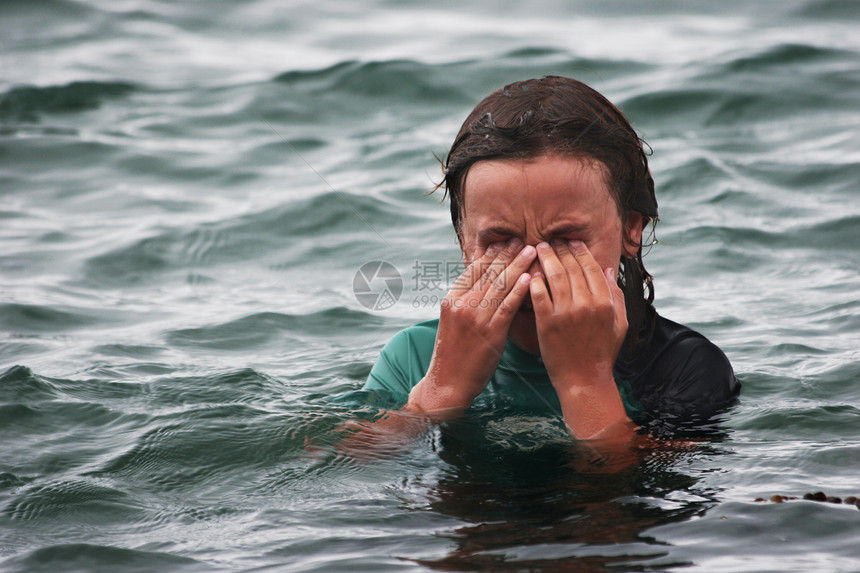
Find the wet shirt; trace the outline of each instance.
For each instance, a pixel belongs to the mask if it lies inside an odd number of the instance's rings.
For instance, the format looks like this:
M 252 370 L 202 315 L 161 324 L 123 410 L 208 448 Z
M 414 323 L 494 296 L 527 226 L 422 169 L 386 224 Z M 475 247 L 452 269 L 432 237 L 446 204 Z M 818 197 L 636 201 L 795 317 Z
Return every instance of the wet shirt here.
M 737 399 L 740 387 L 728 359 L 720 349 L 701 334 L 657 315 L 654 331 L 649 341 L 638 345 L 633 353 L 622 353 L 615 364 L 614 378 L 626 410 L 631 419 L 654 435 L 706 432 L 712 429 L 718 414 Z M 561 416 L 560 403 L 541 358 L 522 350 L 508 339 L 498 366 L 486 388 L 473 403 L 472 407 L 498 407 Z M 367 380 L 364 390 L 386 390 L 398 402 L 405 403 L 411 390 L 426 374 L 432 356 L 438 325 L 438 319 L 419 323 L 400 332 L 384 347 Z

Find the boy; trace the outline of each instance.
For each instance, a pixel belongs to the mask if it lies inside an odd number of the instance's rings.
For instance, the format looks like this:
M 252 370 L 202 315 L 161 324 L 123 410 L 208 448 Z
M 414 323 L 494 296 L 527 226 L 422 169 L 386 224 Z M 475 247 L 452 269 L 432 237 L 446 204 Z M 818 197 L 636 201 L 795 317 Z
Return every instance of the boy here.
M 653 308 L 653 283 L 642 262 L 642 230 L 657 217 L 657 204 L 643 143 L 619 110 L 602 95 L 578 81 L 560 76 L 516 82 L 490 94 L 468 115 L 446 160 L 443 185 L 450 200 L 452 220 L 467 268 L 444 299 L 439 319 L 412 326 L 390 340 L 370 374 L 364 389 L 383 389 L 406 401 L 403 410 L 440 422 L 460 415 L 477 400 L 560 413 L 572 438 L 627 443 L 641 426 L 654 435 L 704 429 L 717 414 L 736 399 L 740 386 L 724 353 L 699 333 L 660 317 Z

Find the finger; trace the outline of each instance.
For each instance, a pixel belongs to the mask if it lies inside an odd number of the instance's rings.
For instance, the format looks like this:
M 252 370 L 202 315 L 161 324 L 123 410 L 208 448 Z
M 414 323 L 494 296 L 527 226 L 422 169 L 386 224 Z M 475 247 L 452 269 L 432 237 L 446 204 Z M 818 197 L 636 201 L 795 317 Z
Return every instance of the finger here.
M 623 293 L 617 283 L 617 271 L 610 267 L 603 270 L 604 277 L 608 290 L 609 290 L 610 302 L 614 303 L 617 298 L 617 293 L 622 294 L 621 299 L 623 302 Z
M 551 246 L 547 242 L 542 242 L 537 245 L 538 255 L 543 273 L 554 303 L 559 304 L 563 301 L 569 301 L 571 298 L 570 282 L 567 272 Z
M 604 270 L 605 281 L 610 294 L 610 298 L 615 314 L 615 321 L 619 328 L 622 334 L 622 340 L 628 329 L 628 324 L 626 312 L 626 305 L 623 292 L 617 283 L 617 273 L 616 269 L 610 267 Z
M 533 246 L 528 245 L 521 250 L 501 273 L 492 283 L 485 293 L 485 297 L 505 297 L 511 291 L 518 277 L 528 269 L 536 256 L 536 251 Z
M 467 266 L 477 262 L 482 259 L 492 260 L 506 245 L 506 241 L 498 241 L 490 244 L 489 246 L 482 250 L 479 248 L 477 252 L 478 256 L 474 260 L 465 262 Z
M 470 262 L 464 270 L 458 277 L 455 282 L 452 291 L 461 292 L 468 291 L 478 281 L 488 265 L 503 249 L 506 243 L 502 242 L 498 242 L 490 245 L 483 254 L 476 259 Z
M 573 255 L 578 263 L 585 283 L 579 283 L 578 288 L 585 287 L 590 294 L 600 298 L 609 297 L 609 292 L 604 275 L 603 270 L 594 258 L 584 243 L 580 241 L 571 241 L 569 244 L 570 251 Z M 587 294 L 584 290 L 581 295 Z
M 523 246 L 522 242 L 517 238 L 513 238 L 504 243 L 503 247 L 490 262 L 486 264 L 481 273 L 480 277 L 473 286 L 473 290 L 483 295 L 494 281 L 498 278 L 509 263 L 522 250 Z
M 536 272 L 532 277 L 529 286 L 532 303 L 537 317 L 546 316 L 552 313 L 553 305 L 551 298 L 544 279 L 544 275 L 540 272 Z
M 513 285 L 510 291 L 500 303 L 491 321 L 494 328 L 499 327 L 509 327 L 514 317 L 521 306 L 525 298 L 529 291 L 532 278 L 530 274 L 524 272 L 519 275 Z
M 566 271 L 571 293 L 575 296 L 577 295 L 577 283 L 584 283 L 584 278 L 582 272 L 581 266 L 572 253 L 567 242 L 556 238 L 551 244 L 559 260 Z M 583 293 L 579 293 L 581 297 Z

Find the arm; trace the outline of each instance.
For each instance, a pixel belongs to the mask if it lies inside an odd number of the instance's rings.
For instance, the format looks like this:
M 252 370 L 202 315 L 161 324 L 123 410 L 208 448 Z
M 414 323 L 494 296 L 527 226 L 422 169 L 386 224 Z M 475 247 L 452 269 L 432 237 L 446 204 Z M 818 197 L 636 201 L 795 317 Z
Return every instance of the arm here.
M 613 377 L 613 367 L 627 331 L 627 322 L 623 294 L 616 283 L 615 269 L 601 269 L 583 243 L 575 241 L 569 243 L 555 242 L 552 247 L 546 243 L 539 244 L 537 250 L 545 278 L 537 277 L 530 284 L 542 357 L 560 400 L 566 425 L 572 436 L 578 439 L 599 440 L 609 443 L 629 443 L 635 436 L 636 427 L 627 415 Z
M 400 333 L 386 346 L 370 374 L 365 389 L 385 389 L 396 395 L 408 395 L 407 404 L 400 410 L 387 412 L 374 422 L 353 422 L 346 427 L 353 433 L 342 442 L 343 448 L 362 457 L 373 455 L 383 447 L 407 443 L 425 429 L 429 423 L 451 419 L 468 409 L 475 397 L 483 391 L 499 363 L 512 319 L 526 295 L 531 277 L 525 272 L 537 256 L 534 247 L 524 247 L 516 239 L 508 242 L 493 245 L 464 271 L 444 299 L 428 365 L 427 349 L 430 344 L 431 327 L 416 327 Z
M 526 272 L 537 254 L 533 246 L 524 247 L 518 239 L 511 239 L 506 243 L 493 245 L 465 270 L 442 302 L 439 325 L 432 357 L 427 373 L 411 392 L 405 410 L 439 420 L 446 420 L 461 414 L 486 387 L 500 360 L 512 320 L 528 292 L 531 276 Z
M 737 400 L 740 386 L 727 357 L 717 346 L 699 333 L 658 316 L 651 343 L 640 351 L 634 360 L 627 359 L 622 368 L 626 370 L 634 393 L 644 410 L 642 419 L 638 420 L 652 435 L 663 436 L 696 435 L 704 436 L 718 434 L 723 412 Z

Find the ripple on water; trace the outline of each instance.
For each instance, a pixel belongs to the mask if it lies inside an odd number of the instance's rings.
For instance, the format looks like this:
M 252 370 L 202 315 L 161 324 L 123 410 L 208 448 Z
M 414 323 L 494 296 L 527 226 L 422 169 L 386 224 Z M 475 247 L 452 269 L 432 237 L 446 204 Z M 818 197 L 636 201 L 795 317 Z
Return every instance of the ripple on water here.
M 72 479 L 39 484 L 24 488 L 4 510 L 11 520 L 51 522 L 67 522 L 67 527 L 72 527 L 84 523 L 92 523 L 137 521 L 143 512 L 128 494 L 113 487 L 99 483 L 94 480 Z
M 384 324 L 384 320 L 377 315 L 342 307 L 338 307 L 307 314 L 258 313 L 224 323 L 190 329 L 181 329 L 168 332 L 165 336 L 167 343 L 171 346 L 190 348 L 209 348 L 239 351 L 249 349 L 258 349 L 265 346 L 277 346 L 303 340 L 307 337 L 321 337 L 344 336 L 358 328 Z
M 107 571 L 112 570 L 133 572 L 168 571 L 210 571 L 220 569 L 210 563 L 202 563 L 192 559 L 174 554 L 84 543 L 70 543 L 47 546 L 37 549 L 26 554 L 3 562 L 5 570 L 11 572 L 27 572 L 36 570 L 61 572 L 70 571 Z
M 81 274 L 84 282 L 98 288 L 136 286 L 166 280 L 172 273 L 187 272 L 188 266 L 205 268 L 263 258 L 272 253 L 284 253 L 304 238 L 318 236 L 320 229 L 326 229 L 326 236 L 349 235 L 359 231 L 365 234 L 374 224 L 387 231 L 407 227 L 422 220 L 418 215 L 399 214 L 396 221 L 391 221 L 391 207 L 385 200 L 364 195 L 332 191 L 306 199 L 287 202 L 275 208 L 191 227 L 181 226 L 161 231 L 127 245 L 115 247 L 87 259 Z
M 817 491 L 855 496 L 860 457 L 857 272 L 858 88 L 857 3 L 852 0 L 795 0 L 790 9 L 759 0 L 726 10 L 714 4 L 681 14 L 649 4 L 584 2 L 546 15 L 528 5 L 512 19 L 485 0 L 463 10 L 479 15 L 468 22 L 437 6 L 338 0 L 286 11 L 265 0 L 207 9 L 192 3 L 125 3 L 108 10 L 69 0 L 0 2 L 10 74 L 28 84 L 0 86 L 0 283 L 3 365 L 0 369 L 0 551 L 3 571 L 276 569 L 300 571 L 371 570 L 791 570 L 855 570 L 858 511 L 843 504 L 753 504 L 754 497 Z M 439 174 L 431 153 L 443 156 L 467 111 L 492 88 L 547 73 L 573 75 L 609 94 L 653 145 L 665 258 L 653 257 L 661 313 L 667 306 L 728 349 L 745 385 L 740 404 L 729 412 L 721 442 L 648 452 L 620 471 L 606 471 L 622 454 L 596 459 L 568 438 L 560 421 L 475 408 L 463 420 L 434 427 L 401 450 L 390 442 L 363 457 L 346 447 L 346 424 L 400 404 L 359 391 L 384 340 L 409 321 L 403 312 L 364 313 L 349 292 L 356 266 L 369 259 L 390 259 L 406 279 L 414 256 L 440 261 L 458 253 L 443 206 L 423 195 Z

